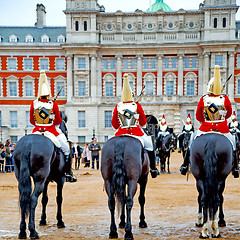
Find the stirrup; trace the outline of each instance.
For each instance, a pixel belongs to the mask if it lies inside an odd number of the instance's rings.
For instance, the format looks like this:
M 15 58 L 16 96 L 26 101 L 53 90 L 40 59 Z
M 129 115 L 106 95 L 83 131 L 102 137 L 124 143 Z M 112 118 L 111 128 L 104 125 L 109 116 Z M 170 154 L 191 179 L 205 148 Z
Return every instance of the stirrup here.
M 66 182 L 77 182 L 77 178 L 72 175 L 68 173 L 66 173 L 65 176 Z
M 180 169 L 179 170 L 182 175 L 186 175 L 186 174 L 188 171 L 188 166 L 181 165 Z
M 232 169 L 232 174 L 234 177 L 235 178 L 239 178 L 239 170 L 235 169 L 233 171 Z

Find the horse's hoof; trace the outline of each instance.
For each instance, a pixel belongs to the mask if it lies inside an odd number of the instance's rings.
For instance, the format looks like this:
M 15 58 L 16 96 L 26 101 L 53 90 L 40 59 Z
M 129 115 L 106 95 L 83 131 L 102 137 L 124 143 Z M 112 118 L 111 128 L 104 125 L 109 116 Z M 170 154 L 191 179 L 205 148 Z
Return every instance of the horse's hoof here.
M 210 238 L 209 237 L 209 235 L 204 236 L 203 237 L 202 232 L 199 237 L 199 238 L 204 239 Z
M 201 223 L 196 223 L 195 226 L 198 227 L 202 227 L 204 225 Z
M 34 231 L 30 233 L 30 239 L 40 239 L 37 232 L 35 231 Z
M 170 170 L 169 172 L 168 170 L 168 174 L 171 174 Z
M 117 231 L 111 231 L 109 235 L 110 240 L 111 239 L 118 238 L 118 234 Z
M 60 228 L 65 228 L 65 225 L 63 221 L 59 221 L 57 224 L 57 227 Z
M 218 226 L 221 227 L 225 227 L 226 225 L 226 221 L 223 219 L 218 221 Z
M 221 236 L 220 232 L 218 235 L 212 234 L 212 238 L 220 238 Z
M 124 229 L 125 227 L 125 222 L 120 221 L 122 222 L 119 223 L 119 228 Z
M 18 234 L 18 239 L 26 239 L 27 237 L 26 232 L 24 231 L 20 231 L 19 236 Z
M 44 226 L 48 224 L 47 223 L 46 220 L 40 220 L 39 224 L 40 226 Z
M 146 228 L 147 227 L 147 223 L 144 221 L 140 221 L 139 223 L 139 227 L 142 228 Z
M 126 232 L 124 238 L 126 240 L 133 240 L 134 238 L 133 239 L 133 234 L 130 232 Z

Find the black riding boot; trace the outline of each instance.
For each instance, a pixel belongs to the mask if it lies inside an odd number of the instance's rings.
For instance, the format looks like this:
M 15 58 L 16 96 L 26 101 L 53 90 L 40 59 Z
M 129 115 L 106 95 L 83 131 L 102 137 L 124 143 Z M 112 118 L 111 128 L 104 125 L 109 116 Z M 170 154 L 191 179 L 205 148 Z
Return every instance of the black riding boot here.
M 187 175 L 186 174 L 188 171 L 190 160 L 190 149 L 188 149 L 185 154 L 184 161 L 179 170 L 181 171 L 179 172 L 183 175 Z
M 150 162 L 150 169 L 151 169 L 150 171 L 152 178 L 156 178 L 160 173 L 156 166 L 155 152 L 153 151 L 147 151 L 148 153 L 149 158 Z
M 233 151 L 233 164 L 232 173 L 234 177 L 235 178 L 239 178 L 239 168 L 238 159 L 236 151 L 237 150 Z
M 77 178 L 73 176 L 73 174 L 71 166 L 71 160 L 69 159 L 69 155 L 64 155 L 65 164 L 66 168 L 64 169 L 66 169 L 65 174 L 66 182 L 76 182 L 77 180 Z

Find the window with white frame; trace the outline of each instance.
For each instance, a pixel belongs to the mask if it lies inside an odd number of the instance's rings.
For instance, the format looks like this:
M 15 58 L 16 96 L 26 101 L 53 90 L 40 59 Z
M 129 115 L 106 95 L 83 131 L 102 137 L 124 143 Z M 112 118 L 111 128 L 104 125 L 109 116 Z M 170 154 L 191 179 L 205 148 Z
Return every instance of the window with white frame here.
M 105 85 L 105 96 L 109 97 L 113 96 L 113 82 L 106 82 Z
M 41 42 L 46 43 L 50 41 L 49 37 L 47 35 L 43 35 L 41 38 Z
M 83 128 L 86 127 L 85 111 L 78 111 L 78 126 L 79 128 Z
M 65 86 L 65 83 L 63 82 L 56 82 L 56 86 L 57 94 L 59 92 L 61 88 Z M 65 89 L 63 88 L 60 93 L 59 96 L 65 96 Z
M 148 63 L 149 65 L 149 59 L 145 58 L 144 60 L 143 58 L 143 69 L 148 69 L 149 68 Z
M 194 95 L 195 91 L 195 81 L 193 80 L 187 80 L 187 87 L 186 85 L 187 89 L 187 96 L 191 96 Z
M 108 70 L 108 59 L 104 59 L 103 62 L 103 68 L 104 70 Z
M 30 122 L 30 111 L 26 111 L 26 127 L 32 127 L 32 124 Z
M 111 128 L 112 126 L 111 122 L 112 118 L 112 111 L 105 111 L 105 128 Z
M 192 96 L 196 94 L 196 90 L 197 76 L 194 72 L 190 72 L 186 74 L 185 79 L 185 83 L 186 81 L 184 92 L 185 92 L 187 96 Z
M 155 81 L 156 77 L 151 73 L 147 73 L 144 77 L 144 84 L 146 88 L 145 89 L 145 94 L 149 94 L 153 95 L 155 91 Z
M 9 42 L 17 42 L 17 37 L 15 35 L 11 35 L 9 38 Z
M 153 81 L 149 81 L 145 82 L 145 88 L 146 86 L 145 91 L 146 94 L 151 94 L 152 96 L 154 91 L 153 87 L 154 89 L 154 85 Z
M 192 59 L 192 68 L 197 68 L 197 59 L 198 58 L 194 57 Z
M 32 97 L 33 95 L 33 82 L 27 82 L 27 80 L 24 84 L 25 94 L 26 97 Z
M 172 69 L 176 69 L 177 67 L 177 59 L 176 58 L 172 58 L 171 60 L 172 64 Z
M 128 70 L 128 59 L 124 58 L 126 59 L 123 59 L 123 68 L 124 70 Z
M 78 136 L 78 143 L 83 143 L 81 144 L 86 143 L 86 137 L 84 136 Z
M 0 110 L 0 128 L 2 125 L 2 112 Z
M 165 58 L 164 61 L 164 67 L 165 69 L 169 69 L 169 58 Z
M 184 68 L 190 68 L 190 58 L 189 57 L 185 57 L 184 60 Z
M 16 97 L 17 95 L 17 82 L 9 82 L 9 96 L 12 97 Z
M 111 96 L 115 96 L 115 76 L 113 74 L 110 73 L 106 74 L 103 78 L 103 91 L 102 95 L 105 96 L 109 97 Z
M 237 79 L 237 94 L 240 94 L 240 79 Z
M 240 55 L 237 55 L 237 67 L 240 68 Z
M 78 96 L 82 97 L 86 96 L 86 82 L 84 81 L 79 81 L 78 84 Z
M 173 95 L 174 93 L 174 81 L 166 81 L 166 95 Z
M 156 69 L 156 59 L 155 58 L 151 58 L 151 69 Z
M 130 59 L 130 66 L 131 70 L 135 70 L 136 68 L 136 59 Z
M 49 70 L 49 60 L 47 59 L 40 59 L 40 70 Z
M 176 93 L 176 75 L 173 73 L 167 73 L 164 77 L 164 93 L 167 95 L 175 95 Z
M 78 58 L 78 69 L 86 69 L 86 59 L 84 58 Z
M 111 59 L 110 62 L 111 66 L 111 70 L 115 70 L 116 66 L 116 62 L 115 59 Z
M 24 59 L 24 69 L 27 70 L 33 70 L 33 59 L 31 59 L 27 58 L 29 59 Z
M 223 65 L 223 55 L 215 55 L 215 65 L 219 65 L 221 68 Z
M 17 111 L 10 111 L 10 126 L 13 128 L 17 128 L 18 126 L 17 115 Z
M 60 43 L 65 42 L 65 37 L 63 35 L 59 35 L 61 36 L 58 36 L 57 41 L 58 42 Z
M 8 59 L 8 70 L 17 70 L 17 59 Z
M 31 35 L 27 35 L 25 38 L 25 42 L 33 42 L 33 37 Z
M 65 70 L 65 59 L 63 58 L 59 59 L 56 59 L 56 70 L 61 71 L 61 70 Z

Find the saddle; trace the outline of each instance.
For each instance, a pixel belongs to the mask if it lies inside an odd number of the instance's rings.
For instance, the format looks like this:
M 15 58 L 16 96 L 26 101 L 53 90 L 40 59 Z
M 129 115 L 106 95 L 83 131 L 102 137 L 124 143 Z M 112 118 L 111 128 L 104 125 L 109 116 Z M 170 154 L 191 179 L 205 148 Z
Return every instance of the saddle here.
M 32 134 L 34 134 L 43 135 L 51 140 L 58 149 L 59 147 L 60 149 L 61 145 L 59 141 L 55 135 L 50 132 L 47 131 L 43 132 L 37 131 Z

